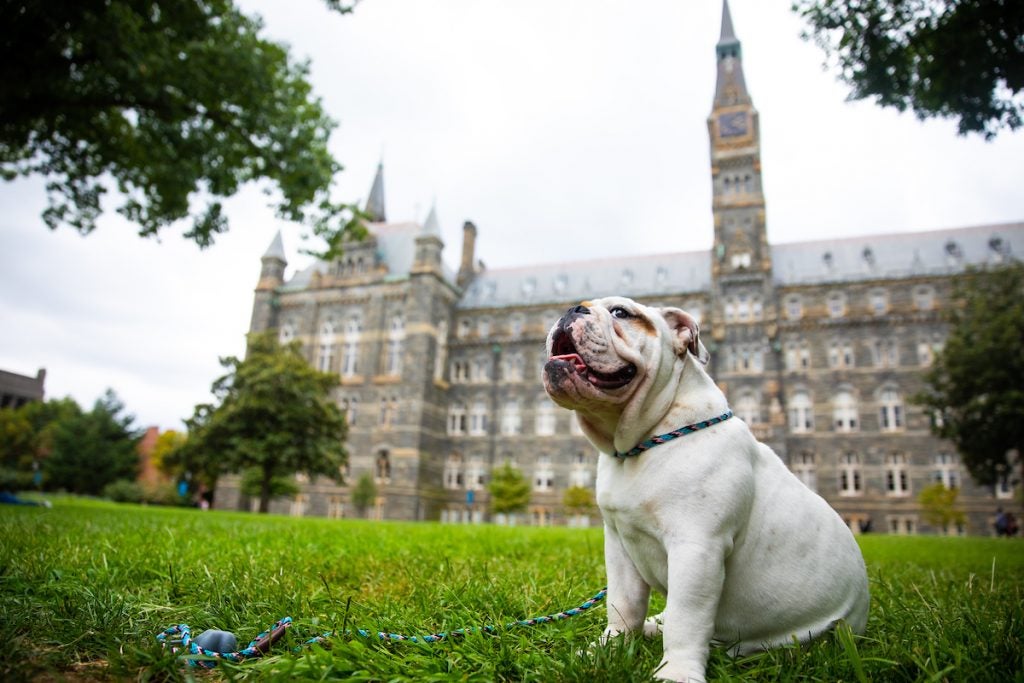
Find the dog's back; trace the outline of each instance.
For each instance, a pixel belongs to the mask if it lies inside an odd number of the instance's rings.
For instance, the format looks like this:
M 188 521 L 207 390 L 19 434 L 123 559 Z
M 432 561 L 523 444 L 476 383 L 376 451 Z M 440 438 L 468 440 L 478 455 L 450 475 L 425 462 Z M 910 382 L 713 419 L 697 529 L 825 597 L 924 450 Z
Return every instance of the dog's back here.
M 845 620 L 857 634 L 864 631 L 869 605 L 868 581 L 862 555 L 850 530 L 835 511 L 819 496 L 804 485 L 769 447 L 759 442 L 755 462 L 754 497 L 748 522 L 727 561 L 725 585 L 716 620 L 716 640 L 732 647 L 736 653 L 746 653 L 797 640 L 805 642 L 832 628 L 839 619 Z

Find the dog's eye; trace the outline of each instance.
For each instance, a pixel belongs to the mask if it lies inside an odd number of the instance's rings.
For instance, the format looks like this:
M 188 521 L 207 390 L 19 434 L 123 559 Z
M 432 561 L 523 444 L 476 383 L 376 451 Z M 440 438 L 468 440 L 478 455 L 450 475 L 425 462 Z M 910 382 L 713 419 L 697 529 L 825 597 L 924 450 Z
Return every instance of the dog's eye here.
M 621 319 L 629 319 L 635 317 L 631 312 L 626 309 L 622 307 L 615 307 L 609 310 L 610 315 L 614 318 Z

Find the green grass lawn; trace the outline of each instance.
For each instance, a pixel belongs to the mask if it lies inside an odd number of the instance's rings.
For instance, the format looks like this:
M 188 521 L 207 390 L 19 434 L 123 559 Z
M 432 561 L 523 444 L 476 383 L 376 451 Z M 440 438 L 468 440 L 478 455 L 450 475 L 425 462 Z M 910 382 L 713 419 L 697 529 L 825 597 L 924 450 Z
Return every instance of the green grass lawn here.
M 361 628 L 414 635 L 488 624 L 499 625 L 576 606 L 604 585 L 601 531 L 332 521 L 128 506 L 64 499 L 51 508 L 0 508 L 0 677 L 5 680 L 181 679 L 280 679 L 614 681 L 646 680 L 661 658 L 661 641 L 632 640 L 587 650 L 604 628 L 604 607 L 555 625 L 471 635 L 462 640 L 432 644 L 382 644 L 373 640 L 336 638 L 330 651 L 315 646 L 291 652 L 308 638 L 332 629 Z M 735 660 L 715 650 L 709 668 L 709 680 L 758 681 L 1024 681 L 1024 542 L 1012 539 L 862 537 L 861 541 L 871 577 L 872 607 L 867 636 L 834 635 L 805 648 L 793 647 Z M 223 664 L 213 673 L 182 667 L 180 660 L 155 644 L 154 635 L 174 623 L 188 622 L 196 633 L 209 627 L 233 631 L 243 644 L 286 614 L 296 623 L 267 658 L 238 665 Z

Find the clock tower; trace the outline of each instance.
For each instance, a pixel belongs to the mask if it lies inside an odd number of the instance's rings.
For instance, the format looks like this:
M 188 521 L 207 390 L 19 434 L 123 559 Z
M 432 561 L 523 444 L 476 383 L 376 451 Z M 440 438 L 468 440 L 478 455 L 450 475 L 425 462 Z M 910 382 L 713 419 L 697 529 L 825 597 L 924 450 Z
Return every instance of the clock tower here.
M 765 228 L 765 204 L 762 190 L 758 115 L 746 87 L 742 65 L 741 44 L 735 36 L 728 3 L 724 0 L 721 36 L 716 46 L 717 64 L 717 81 L 712 113 L 708 120 L 711 152 L 711 167 L 713 187 L 714 241 L 712 270 L 715 275 L 770 273 L 771 266 Z
M 786 453 L 781 439 L 785 426 L 778 371 L 777 317 L 770 251 L 766 231 L 765 203 L 762 186 L 758 113 L 754 107 L 744 79 L 741 45 L 735 34 L 727 0 L 723 1 L 721 36 L 716 46 L 717 80 L 712 111 L 708 119 L 713 197 L 714 243 L 711 254 L 712 294 L 713 305 L 711 327 L 713 373 L 736 411 L 760 439 L 771 444 L 781 454 Z

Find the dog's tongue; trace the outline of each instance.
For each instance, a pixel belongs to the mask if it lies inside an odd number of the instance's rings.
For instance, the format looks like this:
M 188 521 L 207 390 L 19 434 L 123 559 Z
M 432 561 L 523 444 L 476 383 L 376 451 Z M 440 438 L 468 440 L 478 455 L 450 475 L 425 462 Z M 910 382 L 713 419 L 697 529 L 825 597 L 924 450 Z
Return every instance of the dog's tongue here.
M 587 370 L 587 366 L 578 354 L 572 353 L 574 354 L 557 355 L 553 356 L 548 360 L 561 360 L 573 364 L 577 372 L 584 372 Z

